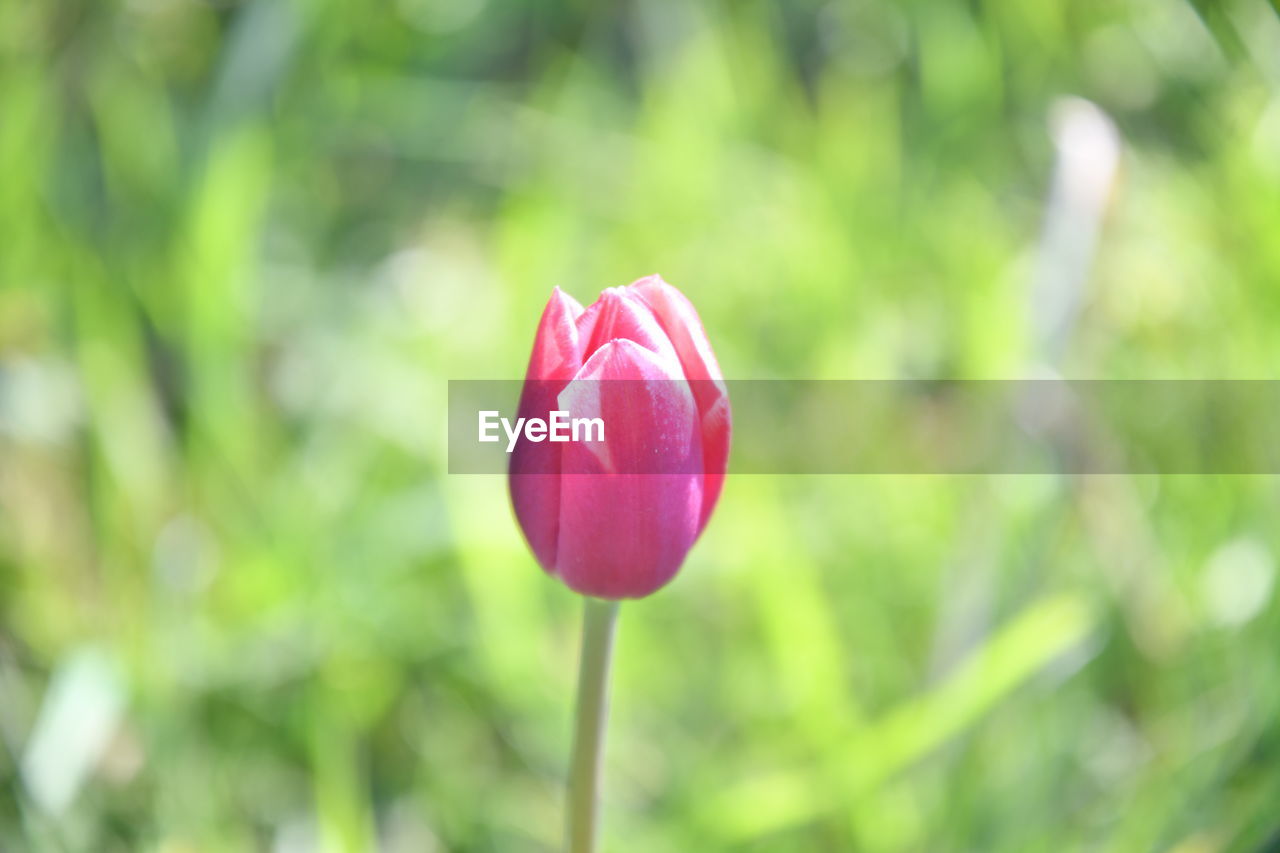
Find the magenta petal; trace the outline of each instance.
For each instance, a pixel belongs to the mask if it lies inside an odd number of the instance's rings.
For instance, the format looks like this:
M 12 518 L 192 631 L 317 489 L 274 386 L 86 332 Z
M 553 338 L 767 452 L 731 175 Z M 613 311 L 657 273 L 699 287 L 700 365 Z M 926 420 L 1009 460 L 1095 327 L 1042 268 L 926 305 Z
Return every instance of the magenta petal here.
M 604 440 L 532 441 L 517 441 L 510 463 L 512 500 L 519 523 L 540 563 L 577 592 L 607 598 L 640 597 L 659 589 L 675 575 L 714 507 L 723 484 L 731 431 L 730 405 L 721 374 L 694 308 L 677 290 L 653 275 L 626 288 L 610 288 L 587 310 L 556 289 L 540 321 L 517 417 L 548 419 L 552 411 L 565 409 L 569 418 L 600 418 L 607 426 Z
M 703 498 L 698 528 L 700 534 L 714 509 L 723 487 L 730 449 L 731 413 L 728 396 L 719 396 L 701 416 L 701 431 L 705 477 Z M 694 386 L 705 384 L 694 382 Z
M 611 340 L 619 339 L 629 340 L 665 359 L 678 363 L 678 353 L 649 306 L 626 288 L 609 288 L 603 292 L 598 300 L 588 307 L 578 322 L 578 331 L 583 343 L 585 360 Z
M 578 332 L 576 322 L 584 312 L 583 307 L 573 298 L 556 287 L 541 317 L 526 375 L 526 379 L 570 379 L 578 371 L 585 359 L 583 344 Z
M 558 534 L 560 490 L 560 444 L 528 442 L 522 439 L 516 445 L 509 462 L 509 486 L 514 512 L 535 556 L 545 569 L 554 570 Z M 582 305 L 556 287 L 540 320 L 516 417 L 536 417 L 545 419 L 555 404 L 557 394 L 582 365 L 583 349 L 575 322 L 583 313 Z
M 559 526 L 561 485 L 559 472 L 561 444 L 533 443 L 520 439 L 510 457 L 508 481 L 512 506 L 518 522 L 538 562 L 548 571 L 554 573 L 556 561 Z M 527 410 L 522 406 L 520 417 Z
M 601 417 L 605 424 L 605 448 L 592 449 L 589 443 L 564 444 L 556 572 L 566 584 L 580 593 L 606 598 L 642 597 L 659 589 L 675 575 L 698 534 L 703 504 L 702 450 L 699 419 L 691 391 L 674 361 L 663 359 L 631 340 L 614 340 L 603 344 L 559 397 L 561 407 L 575 417 Z M 659 471 L 663 473 L 629 473 L 637 471 Z
M 634 294 L 647 305 L 674 346 L 687 378 L 691 380 L 708 380 L 721 381 L 723 377 L 694 305 L 680 292 L 656 274 L 634 282 L 626 290 Z
M 680 292 L 656 274 L 634 282 L 628 289 L 639 296 L 651 310 L 675 348 L 683 370 L 691 385 L 702 421 L 702 435 L 707 476 L 704 502 L 699 530 L 704 526 L 714 508 L 722 487 L 729 453 L 731 432 L 731 415 L 729 402 L 721 371 L 694 305 Z

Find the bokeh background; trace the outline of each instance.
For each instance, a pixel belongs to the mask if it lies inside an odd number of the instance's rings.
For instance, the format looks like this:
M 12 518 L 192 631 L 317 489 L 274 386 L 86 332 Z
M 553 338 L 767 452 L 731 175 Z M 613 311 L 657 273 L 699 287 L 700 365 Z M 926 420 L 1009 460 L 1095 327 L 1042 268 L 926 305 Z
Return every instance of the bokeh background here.
M 445 474 L 445 380 L 522 376 L 536 318 L 554 284 L 589 302 L 602 289 L 657 271 L 691 295 L 730 378 L 1276 378 L 1280 343 L 1280 16 L 1265 0 L 931 0 L 550 1 L 518 0 L 18 2 L 0 4 L 0 846 L 5 851 L 541 851 L 558 847 L 581 603 L 538 570 L 514 526 L 501 477 Z M 604 850 L 1252 851 L 1280 847 L 1280 609 L 1275 596 L 1278 485 L 1273 477 L 1076 477 L 736 477 L 675 584 L 622 610 L 606 777 Z

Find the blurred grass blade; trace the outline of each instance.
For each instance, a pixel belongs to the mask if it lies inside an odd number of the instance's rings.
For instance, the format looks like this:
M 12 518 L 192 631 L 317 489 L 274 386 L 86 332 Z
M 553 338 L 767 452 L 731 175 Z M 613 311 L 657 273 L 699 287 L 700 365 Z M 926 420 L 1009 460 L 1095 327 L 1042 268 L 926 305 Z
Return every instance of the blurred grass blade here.
M 34 801 L 49 815 L 60 815 L 70 806 L 114 736 L 123 714 L 125 703 L 124 686 L 116 670 L 104 653 L 95 649 L 82 649 L 66 658 L 55 674 L 43 701 L 22 761 L 23 780 Z

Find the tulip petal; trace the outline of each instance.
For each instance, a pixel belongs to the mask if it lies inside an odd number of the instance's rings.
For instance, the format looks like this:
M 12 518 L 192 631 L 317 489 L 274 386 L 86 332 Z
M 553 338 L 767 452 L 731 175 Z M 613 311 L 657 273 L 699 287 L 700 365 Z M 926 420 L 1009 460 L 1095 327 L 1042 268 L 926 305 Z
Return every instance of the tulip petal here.
M 577 322 L 580 339 L 584 342 L 584 358 L 588 358 L 608 342 L 615 339 L 629 340 L 675 364 L 679 363 L 677 350 L 647 304 L 625 288 L 609 288 L 604 291 L 596 302 L 589 306 Z
M 728 395 L 719 395 L 701 417 L 701 432 L 705 477 L 703 489 L 703 499 L 698 527 L 699 534 L 704 529 L 716 505 L 724 483 L 730 447 L 731 425 L 731 411 Z M 697 387 L 707 383 L 701 382 L 692 382 L 695 399 L 699 396 Z
M 566 381 L 576 373 L 585 360 L 583 342 L 579 334 L 576 322 L 584 313 L 583 306 L 559 288 L 555 287 L 552 295 L 541 316 L 526 376 L 529 380 L 562 379 Z
M 703 472 L 699 418 L 691 390 L 675 362 L 664 359 L 630 339 L 614 339 L 601 346 L 559 397 L 559 406 L 573 417 L 601 417 L 605 425 L 606 453 L 586 442 L 567 443 L 562 458 L 559 536 L 554 570 L 567 585 L 581 593 L 606 598 L 642 597 L 658 589 L 675 575 L 697 536 L 703 502 Z
M 731 416 L 728 396 L 721 371 L 694 306 L 679 290 L 667 283 L 657 274 L 635 281 L 628 289 L 645 302 L 674 346 L 684 372 L 690 382 L 702 421 L 704 454 L 707 475 L 699 532 L 704 527 L 714 508 L 722 488 L 729 452 L 731 432 Z
M 509 488 L 514 511 L 533 552 L 542 566 L 550 571 L 555 565 L 559 518 L 561 445 L 549 442 L 533 443 L 522 438 L 518 441 L 509 461 Z M 585 310 L 578 302 L 556 287 L 540 320 L 517 413 L 520 418 L 547 418 L 556 401 L 556 396 L 583 364 L 583 347 L 575 322 Z
M 692 304 L 681 292 L 657 275 L 652 275 L 635 282 L 625 289 L 640 299 L 650 309 L 668 338 L 674 346 L 687 379 L 721 381 L 723 376 L 696 310 Z

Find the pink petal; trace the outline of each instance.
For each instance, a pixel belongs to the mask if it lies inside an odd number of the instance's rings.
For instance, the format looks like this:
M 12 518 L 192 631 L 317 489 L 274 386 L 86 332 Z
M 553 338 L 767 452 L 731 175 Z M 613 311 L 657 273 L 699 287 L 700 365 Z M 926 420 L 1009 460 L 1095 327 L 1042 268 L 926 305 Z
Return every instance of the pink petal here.
M 556 287 L 541 317 L 526 375 L 527 379 L 571 379 L 585 361 L 583 345 L 575 322 L 585 313 L 583 307 L 573 298 Z
M 635 281 L 628 289 L 646 303 L 674 346 L 685 374 L 690 382 L 702 421 L 702 435 L 707 476 L 699 531 L 706 524 L 718 499 L 723 483 L 729 453 L 731 433 L 731 414 L 727 391 L 721 371 L 694 306 L 678 289 L 667 283 L 657 274 Z
M 547 442 L 533 443 L 520 439 L 509 460 L 509 488 L 515 514 L 535 556 L 543 567 L 551 570 L 555 564 L 559 517 L 560 483 L 559 478 L 561 445 Z M 547 417 L 564 385 L 580 369 L 583 359 L 582 345 L 575 322 L 583 313 L 582 305 L 556 287 L 540 320 L 516 417 Z
M 702 503 L 698 528 L 699 534 L 704 529 L 715 507 L 723 486 L 730 448 L 731 428 L 731 410 L 727 395 L 720 395 L 714 399 L 709 408 L 701 414 L 701 432 L 705 478 Z M 698 398 L 698 387 L 708 384 L 704 382 L 692 382 L 693 394 Z
M 589 357 L 609 341 L 619 339 L 629 340 L 665 359 L 678 364 L 678 353 L 649 307 L 626 288 L 610 288 L 605 290 L 597 301 L 588 307 L 577 323 L 579 337 L 583 341 L 584 359 Z
M 637 297 L 647 305 L 674 346 L 687 378 L 691 380 L 708 380 L 721 381 L 723 376 L 694 306 L 679 290 L 667 283 L 657 274 L 635 281 L 626 290 Z
M 607 598 L 641 597 L 656 591 L 675 575 L 698 534 L 703 497 L 700 424 L 692 393 L 674 361 L 664 360 L 632 340 L 618 339 L 603 344 L 559 397 L 561 407 L 573 417 L 601 417 L 605 425 L 605 448 L 592 449 L 591 443 L 575 442 L 563 445 L 559 535 L 555 566 L 557 574 L 577 592 Z

